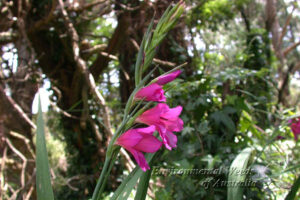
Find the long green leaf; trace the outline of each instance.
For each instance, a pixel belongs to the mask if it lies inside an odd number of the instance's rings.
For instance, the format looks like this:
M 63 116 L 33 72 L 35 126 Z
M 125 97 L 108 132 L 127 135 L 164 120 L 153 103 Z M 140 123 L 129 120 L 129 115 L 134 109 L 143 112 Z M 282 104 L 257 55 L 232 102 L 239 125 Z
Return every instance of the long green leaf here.
M 228 178 L 227 195 L 227 200 L 240 200 L 242 199 L 243 191 L 243 187 L 240 187 L 240 183 L 244 182 L 246 178 L 247 174 L 245 173 L 244 173 L 249 165 L 251 159 L 250 159 L 254 152 L 254 149 L 250 148 L 246 148 L 241 152 L 239 154 L 232 163 L 230 167 Z
M 293 185 L 290 191 L 285 199 L 286 200 L 292 200 L 297 199 L 295 198 L 298 190 L 299 190 L 300 186 L 300 176 L 299 176 Z
M 44 128 L 44 122 L 42 114 L 41 104 L 40 97 L 39 99 L 39 105 L 38 110 L 36 138 L 36 177 L 37 199 L 40 200 L 54 200 L 54 197 L 52 188 L 51 183 L 49 166 L 47 150 L 46 151 L 46 146 Z
M 140 168 L 138 165 L 122 182 L 121 184 L 115 192 L 113 196 L 112 196 L 110 200 L 127 200 L 132 190 L 136 184 L 138 180 L 142 175 L 144 172 Z M 145 156 L 148 163 L 150 163 L 154 155 L 155 154 L 148 154 Z
M 142 175 L 139 181 L 136 194 L 135 196 L 135 200 L 145 200 L 147 193 L 148 188 L 151 175 L 152 170 L 153 169 L 149 170 L 142 174 Z

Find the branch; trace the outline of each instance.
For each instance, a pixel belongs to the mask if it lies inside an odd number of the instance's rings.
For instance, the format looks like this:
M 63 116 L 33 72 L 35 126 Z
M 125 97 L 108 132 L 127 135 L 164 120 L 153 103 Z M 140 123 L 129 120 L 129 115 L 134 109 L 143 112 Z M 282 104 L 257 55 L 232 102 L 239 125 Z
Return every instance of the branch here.
M 91 3 L 88 3 L 82 6 L 73 7 L 68 9 L 68 11 L 82 12 L 83 11 L 87 9 L 92 8 L 92 7 L 97 5 L 100 4 L 107 2 L 110 2 L 106 0 L 97 0 Z
M 128 28 L 130 22 L 129 17 L 129 13 L 125 12 L 121 14 L 123 15 L 122 16 L 118 22 L 118 24 L 110 40 L 109 41 L 107 48 L 105 50 L 106 53 L 110 55 L 114 55 L 116 54 L 118 49 L 121 47 L 125 40 L 126 35 L 126 31 Z M 94 62 L 90 67 L 90 70 L 94 77 L 98 78 L 100 74 L 106 69 L 111 58 L 104 56 L 100 53 L 97 58 Z
M 105 44 L 98 44 L 100 45 L 96 45 L 91 48 L 87 49 L 82 51 L 82 53 L 87 54 L 91 54 L 101 51 L 102 51 L 108 46 Z
M 4 149 L 5 145 L 5 137 L 4 126 L 4 122 L 2 118 L 3 118 L 0 114 L 0 153 L 2 153 Z
M 7 144 L 14 153 L 20 157 L 23 161 L 21 173 L 20 179 L 21 185 L 23 188 L 25 185 L 25 174 L 27 163 L 27 158 L 19 151 L 14 147 L 8 138 L 6 138 L 6 142 Z
M 54 108 L 60 113 L 65 116 L 69 118 L 77 119 L 81 119 L 80 118 L 70 114 L 70 113 L 67 112 L 62 109 L 54 103 L 55 102 L 50 101 L 50 106 L 52 106 Z
M 300 61 L 298 61 L 293 68 L 294 69 L 290 72 L 293 74 L 297 71 L 300 70 Z
M 282 83 L 279 87 L 278 98 L 278 103 L 284 103 L 282 104 L 286 105 L 286 98 L 283 97 L 287 96 L 286 94 L 288 89 L 289 79 L 290 75 L 293 70 L 294 66 L 293 62 L 292 64 L 289 65 L 287 72 L 283 74 L 283 79 Z
M 115 4 L 119 5 L 123 10 L 132 11 L 134 11 L 140 8 L 141 6 L 140 5 L 133 7 L 129 7 L 124 4 L 121 3 L 117 1 L 115 1 Z
M 277 17 L 276 4 L 276 0 L 267 0 L 266 3 L 265 9 L 266 15 L 266 29 L 270 32 L 272 33 L 272 42 L 276 55 L 282 63 L 281 47 L 280 49 L 279 43 L 279 39 L 280 35 L 279 34 L 280 26 Z
M 167 61 L 164 61 L 157 58 L 153 58 L 153 61 L 156 63 L 161 65 L 173 67 L 177 66 L 176 63 L 171 62 Z
M 127 162 L 125 162 L 125 165 L 128 170 L 131 171 L 136 167 L 134 163 L 131 159 L 127 152 L 126 152 L 122 147 L 120 151 L 121 155 L 122 155 L 124 156 Z
M 59 0 L 59 4 L 65 23 L 68 32 L 71 37 L 72 46 L 74 57 L 75 62 L 77 67 L 81 73 L 83 75 L 86 82 L 92 93 L 95 97 L 97 101 L 96 102 L 101 105 L 104 109 L 103 118 L 104 116 L 104 123 L 107 128 L 108 131 L 109 129 L 110 136 L 112 131 L 110 121 L 109 110 L 106 104 L 105 100 L 99 91 L 97 90 L 94 78 L 92 74 L 90 74 L 85 61 L 81 58 L 79 54 L 80 50 L 78 45 L 79 37 L 73 25 L 68 16 L 67 12 L 64 8 L 64 4 L 62 0 Z
M 95 134 L 96 134 L 96 138 L 99 143 L 101 143 L 103 140 L 103 138 L 100 132 L 98 127 L 92 118 L 92 117 L 89 116 L 88 119 L 91 124 Z
M 287 18 L 285 23 L 283 29 L 279 38 L 279 46 L 281 46 L 283 39 L 283 38 L 285 35 L 286 34 L 288 25 L 289 25 L 293 15 L 293 13 L 295 9 L 295 4 L 292 5 L 294 5 L 292 10 L 288 17 Z
M 16 127 L 19 125 L 21 125 L 22 126 L 16 129 L 18 129 L 17 132 L 23 132 L 24 127 L 30 127 L 34 129 L 36 129 L 36 127 L 34 123 L 31 120 L 25 113 L 22 109 L 11 97 L 7 96 L 4 90 L 0 84 L 0 100 L 1 104 L 0 105 L 0 109 L 6 116 L 4 119 L 5 123 L 6 122 L 13 127 L 11 129 L 15 130 L 14 127 Z M 18 121 L 18 125 L 14 122 Z
M 111 59 L 112 60 L 118 60 L 118 57 L 113 55 L 106 52 L 100 52 L 101 55 Z
M 291 45 L 285 49 L 284 49 L 283 53 L 284 57 L 286 57 L 288 53 L 294 49 L 299 45 L 300 45 L 300 41 L 298 42 L 297 42 Z
M 251 32 L 251 25 L 249 20 L 247 16 L 243 7 L 242 6 L 240 10 L 241 14 L 241 15 L 244 21 L 247 31 L 247 32 Z
M 22 195 L 24 200 L 29 200 L 31 195 L 32 195 L 33 189 L 35 188 L 34 186 L 36 182 L 35 181 L 36 174 L 36 170 L 35 168 L 30 177 L 30 178 L 25 185 L 14 192 L 13 193 L 12 197 L 10 199 L 14 200 L 14 198 L 15 200 L 17 195 L 19 192 L 19 196 L 21 196 Z M 27 193 L 25 197 L 25 189 L 26 191 L 29 187 L 29 191 Z
M 7 146 L 4 147 L 6 148 L 4 148 L 2 157 L 1 161 L 0 176 L 0 194 L 5 194 L 4 193 L 4 180 L 5 182 L 4 175 L 4 171 L 6 162 L 7 152 Z M 2 195 L 1 195 L 1 199 L 2 198 L 4 199 Z
M 107 131 L 109 136 L 112 136 L 113 134 L 110 122 L 109 110 L 104 98 L 103 97 L 96 87 L 95 81 L 93 76 L 89 71 L 87 67 L 86 62 L 80 57 L 79 52 L 79 44 L 78 46 L 79 37 L 72 23 L 69 18 L 67 13 L 65 9 L 64 10 L 64 5 L 62 0 L 59 0 L 59 3 L 62 14 L 68 30 L 69 35 L 71 36 L 73 52 L 76 63 L 79 70 L 83 75 L 87 84 L 91 90 L 97 101 L 104 109 L 103 117 L 104 119 L 104 127 Z M 125 158 L 128 162 L 126 166 L 128 169 L 132 170 L 135 166 L 130 157 L 125 150 L 121 150 L 121 153 Z M 112 57 L 109 53 L 106 54 Z M 96 137 L 100 140 L 102 138 Z
M 35 154 L 33 150 L 30 146 L 30 140 L 22 135 L 13 131 L 10 131 L 9 134 L 14 137 L 24 141 L 25 144 L 32 156 L 32 158 L 36 159 L 35 158 Z
M 30 198 L 34 190 L 34 185 L 31 185 L 31 186 L 24 200 L 30 200 Z

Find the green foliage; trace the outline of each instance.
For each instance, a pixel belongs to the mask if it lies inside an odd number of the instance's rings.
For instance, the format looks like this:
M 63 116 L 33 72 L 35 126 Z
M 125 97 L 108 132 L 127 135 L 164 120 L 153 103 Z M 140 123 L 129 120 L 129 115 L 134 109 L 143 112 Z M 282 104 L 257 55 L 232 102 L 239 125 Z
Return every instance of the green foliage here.
M 82 141 L 84 145 L 80 153 L 77 148 L 78 137 L 78 133 L 73 131 L 64 129 L 62 126 L 62 120 L 68 121 L 70 119 L 60 115 L 57 111 L 51 109 L 48 111 L 47 118 L 47 125 L 51 134 L 48 138 L 49 147 L 53 149 L 49 150 L 50 158 L 50 162 L 55 162 L 53 169 L 56 175 L 56 179 L 54 179 L 55 193 L 55 199 L 85 199 L 88 193 L 93 192 L 95 181 L 92 177 L 96 171 L 93 165 L 96 160 L 98 160 L 96 152 L 99 150 L 96 142 L 95 135 L 90 124 L 87 124 L 85 134 Z M 77 113 L 81 102 L 80 102 L 67 112 Z M 67 159 L 63 161 L 63 166 L 57 166 L 57 164 L 64 155 Z M 61 147 L 65 153 L 60 154 Z M 102 162 L 96 167 L 102 167 Z M 119 169 L 117 164 L 115 170 Z M 111 190 L 110 186 L 107 191 Z
M 287 124 L 280 128 L 276 128 L 269 118 L 264 118 L 263 122 L 273 129 L 266 133 L 256 125 L 261 123 L 261 112 L 258 111 L 257 105 L 262 104 L 266 105 L 268 109 L 272 108 L 272 104 L 267 104 L 267 101 L 260 95 L 256 95 L 249 92 L 247 90 L 237 89 L 244 85 L 246 86 L 250 83 L 256 83 L 252 80 L 266 78 L 270 73 L 262 69 L 258 71 L 247 69 L 240 67 L 233 67 L 227 68 L 223 71 L 217 71 L 211 75 L 197 75 L 185 81 L 180 88 L 176 87 L 178 82 L 172 82 L 165 88 L 172 88 L 167 95 L 171 96 L 169 104 L 179 104 L 184 105 L 184 111 L 181 116 L 185 124 L 184 129 L 178 136 L 178 148 L 174 151 L 165 153 L 159 160 L 156 165 L 164 169 L 210 169 L 214 170 L 223 169 L 229 169 L 232 162 L 240 151 L 240 149 L 251 148 L 258 152 L 249 168 L 253 169 L 254 175 L 247 178 L 256 183 L 249 187 L 245 187 L 243 194 L 248 198 L 257 198 L 272 197 L 283 190 L 278 188 L 273 192 L 268 192 L 277 187 L 270 184 L 271 175 L 266 172 L 262 173 L 261 168 L 276 173 L 284 170 L 279 163 L 285 161 L 284 156 L 293 154 L 288 151 L 277 153 L 278 149 L 286 145 L 278 143 L 275 139 L 279 134 L 289 134 L 289 139 L 292 140 L 292 136 L 287 128 Z M 228 180 L 229 172 L 225 170 L 218 174 L 204 174 L 188 176 L 177 175 L 158 176 L 154 178 L 161 180 L 165 185 L 165 189 L 158 189 L 156 196 L 160 199 L 222 199 L 227 194 L 226 187 L 218 185 L 218 181 L 224 181 Z M 282 184 L 290 182 L 289 178 L 284 178 Z M 287 177 L 294 177 L 291 173 L 283 175 Z M 296 158 L 295 163 L 288 164 L 293 167 L 297 163 Z M 224 89 L 229 91 L 224 97 Z M 260 90 L 259 91 L 269 93 L 270 91 Z M 230 81 L 229 88 L 226 84 Z M 297 158 L 297 153 L 292 157 Z M 272 156 L 272 161 L 267 158 Z M 268 190 L 262 190 L 262 188 L 268 188 Z M 269 111 L 262 112 L 263 115 Z
M 190 22 L 192 22 L 193 26 L 200 27 L 206 27 L 214 31 L 218 30 L 218 28 L 222 23 L 227 24 L 229 20 L 233 18 L 237 12 L 239 7 L 247 3 L 250 0 L 204 0 L 206 1 L 196 2 L 195 1 L 196 5 L 188 18 Z M 194 21 L 193 19 L 197 19 L 197 22 L 196 20 Z

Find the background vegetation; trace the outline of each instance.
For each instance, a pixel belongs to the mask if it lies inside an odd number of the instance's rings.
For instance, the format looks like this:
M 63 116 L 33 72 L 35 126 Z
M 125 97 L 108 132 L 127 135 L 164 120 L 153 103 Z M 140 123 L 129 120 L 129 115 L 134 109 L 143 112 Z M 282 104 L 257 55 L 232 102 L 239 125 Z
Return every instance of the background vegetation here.
M 243 199 L 284 199 L 299 178 L 300 154 L 299 144 L 290 129 L 289 119 L 299 117 L 300 83 L 300 10 L 298 1 L 286 0 L 191 0 L 186 2 L 186 9 L 179 22 L 169 33 L 161 45 L 156 49 L 157 54 L 150 68 L 159 66 L 154 76 L 187 62 L 179 79 L 167 85 L 169 106 L 182 105 L 184 109 L 181 117 L 185 122 L 184 130 L 178 134 L 178 147 L 172 151 L 161 150 L 152 165 L 154 169 L 225 169 L 217 174 L 158 174 L 153 170 L 148 191 L 148 199 L 226 199 L 229 187 L 215 183 L 230 179 L 228 170 L 238 155 L 247 155 L 246 165 L 253 170 L 246 177 L 256 183 L 252 187 L 244 187 Z M 91 196 L 103 165 L 106 150 L 111 134 L 121 122 L 124 106 L 134 87 L 134 67 L 139 46 L 153 16 L 155 26 L 162 14 L 173 1 L 105 0 L 41 0 L 20 1 L 1 0 L 0 5 L 0 146 L 1 164 L 0 169 L 1 199 L 36 199 L 35 182 L 35 124 L 37 116 L 31 110 L 37 90 L 43 87 L 49 96 L 49 108 L 44 114 L 47 124 L 46 139 L 50 162 L 51 176 L 55 199 L 87 199 Z M 135 165 L 134 160 L 123 150 L 114 166 L 106 188 L 106 199 L 113 192 Z M 96 83 L 94 89 L 86 78 L 86 74 L 92 74 Z M 101 97 L 94 96 L 93 89 L 100 91 Z M 47 105 L 46 98 L 42 98 L 42 104 Z

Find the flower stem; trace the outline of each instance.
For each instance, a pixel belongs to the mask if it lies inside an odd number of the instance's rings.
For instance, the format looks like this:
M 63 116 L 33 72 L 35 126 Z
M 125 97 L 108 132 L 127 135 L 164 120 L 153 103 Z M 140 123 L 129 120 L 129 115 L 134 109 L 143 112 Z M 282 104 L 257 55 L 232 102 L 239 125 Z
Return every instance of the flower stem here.
M 119 127 L 115 133 L 112 137 L 107 149 L 105 162 L 99 178 L 95 189 L 93 193 L 92 200 L 97 200 L 99 199 L 102 192 L 106 183 L 107 178 L 110 173 L 112 167 L 114 162 L 115 161 L 120 150 L 120 147 L 114 149 L 114 144 L 119 135 L 122 131 L 124 127 L 128 120 L 127 116 L 125 115 L 122 123 Z
M 113 166 L 115 161 L 116 161 L 118 153 L 119 153 L 120 149 L 121 148 L 118 148 L 114 150 L 112 157 L 109 161 L 109 163 L 106 173 L 105 172 L 103 178 L 102 182 L 103 182 L 99 188 L 99 189 L 97 193 L 96 200 L 100 199 L 100 195 L 101 195 L 105 187 L 107 180 L 108 177 Z M 102 176 L 102 173 L 101 174 Z
M 97 198 L 100 194 L 100 188 L 102 187 L 105 174 L 107 173 L 107 171 L 110 161 L 111 158 L 110 157 L 106 157 L 104 165 L 100 176 L 97 182 L 96 188 L 95 189 L 93 193 L 92 200 L 97 200 Z

